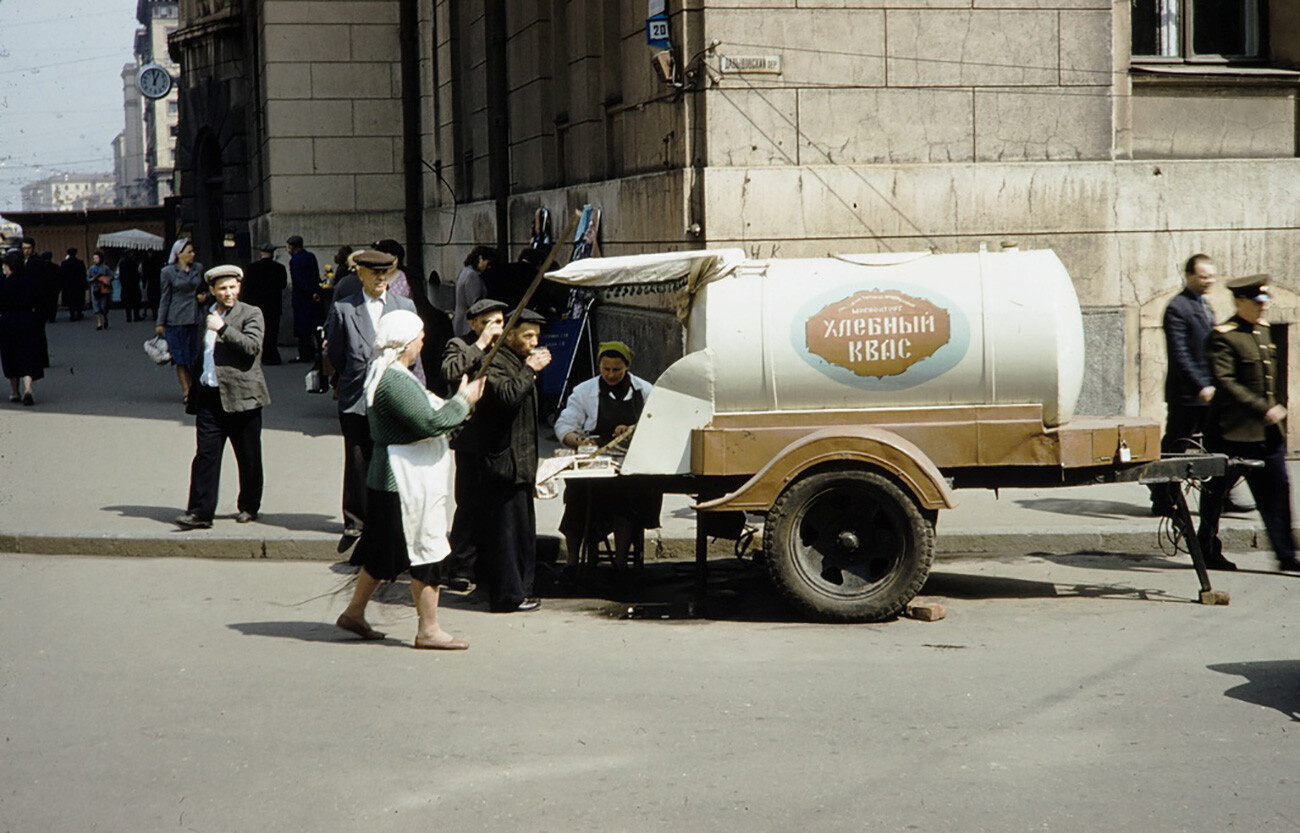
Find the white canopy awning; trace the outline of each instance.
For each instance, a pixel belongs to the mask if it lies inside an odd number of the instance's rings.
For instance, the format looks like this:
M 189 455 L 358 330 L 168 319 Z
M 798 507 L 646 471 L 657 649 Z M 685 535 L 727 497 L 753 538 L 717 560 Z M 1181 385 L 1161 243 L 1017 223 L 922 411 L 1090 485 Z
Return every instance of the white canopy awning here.
M 162 251 L 165 240 L 160 236 L 138 229 L 130 229 L 114 232 L 101 234 L 97 240 L 97 246 L 101 248 L 115 248 L 122 249 Z
M 747 258 L 742 249 L 716 249 L 712 250 L 693 250 L 663 253 L 582 259 L 570 263 L 561 269 L 547 273 L 546 278 L 571 285 L 586 287 L 606 287 L 673 282 L 691 277 L 691 284 L 697 286 L 730 273 Z

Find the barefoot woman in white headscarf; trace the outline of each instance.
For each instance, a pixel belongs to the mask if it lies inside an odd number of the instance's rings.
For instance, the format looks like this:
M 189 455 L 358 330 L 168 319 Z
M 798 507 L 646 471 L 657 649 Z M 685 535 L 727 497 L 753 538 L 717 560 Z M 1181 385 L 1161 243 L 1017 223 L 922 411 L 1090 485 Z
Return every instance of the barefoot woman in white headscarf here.
M 447 538 L 453 507 L 449 496 L 452 470 L 446 433 L 462 423 L 483 393 L 483 381 L 463 382 L 457 394 L 445 402 L 423 388 L 410 370 L 423 345 L 423 325 L 417 314 L 399 309 L 381 317 L 376 333 L 374 356 L 365 381 L 368 424 L 375 445 L 367 476 L 367 524 L 350 562 L 361 567 L 351 602 L 335 624 L 365 639 L 382 639 L 384 635 L 367 625 L 364 608 L 381 581 L 390 581 L 407 571 L 419 620 L 415 648 L 459 650 L 469 646 L 440 627 L 438 616 L 439 587 L 451 578 L 444 566 L 450 548 Z

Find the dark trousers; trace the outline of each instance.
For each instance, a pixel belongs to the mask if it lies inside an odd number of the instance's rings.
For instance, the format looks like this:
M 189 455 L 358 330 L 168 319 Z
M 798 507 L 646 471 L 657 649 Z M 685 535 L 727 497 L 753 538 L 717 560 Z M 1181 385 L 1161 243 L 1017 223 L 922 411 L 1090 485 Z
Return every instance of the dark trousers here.
M 315 342 L 313 336 L 297 337 L 298 362 L 315 362 Z
M 239 479 L 238 510 L 255 514 L 259 512 L 263 491 L 263 473 L 260 437 L 262 425 L 262 408 L 230 414 L 223 409 L 217 389 L 199 384 L 193 390 L 197 394 L 196 431 L 196 452 L 192 465 L 189 497 L 187 512 L 208 521 L 214 516 L 217 504 L 221 464 L 225 445 L 229 440 L 236 459 Z
M 481 515 L 477 540 L 477 564 L 480 582 L 486 584 L 490 604 L 494 607 L 512 607 L 533 594 L 536 559 L 536 526 L 532 484 L 516 485 L 494 481 L 485 485 L 480 494 Z
M 280 309 L 263 308 L 264 322 L 264 335 L 262 351 L 262 365 L 278 365 L 282 363 L 278 350 L 280 323 Z
M 1275 555 L 1284 562 L 1295 559 L 1295 547 L 1292 535 L 1292 517 L 1289 480 L 1286 464 L 1285 442 L 1280 429 L 1271 425 L 1267 430 L 1267 441 L 1260 443 L 1243 443 L 1212 439 L 1208 444 L 1211 451 L 1235 457 L 1264 461 L 1264 466 L 1246 468 L 1244 477 L 1255 500 Z M 1219 521 L 1227 493 L 1234 482 L 1233 478 L 1224 477 L 1211 479 L 1204 488 L 1200 510 L 1201 524 L 1197 534 L 1205 557 L 1211 560 L 1221 557 L 1222 549 L 1218 534 Z
M 366 476 L 373 449 L 367 418 L 363 415 L 340 413 L 339 418 L 344 444 L 344 462 L 342 504 L 345 527 L 364 528 L 366 500 Z
M 481 489 L 482 473 L 475 455 L 457 452 L 455 454 L 455 472 L 454 491 L 456 508 L 448 538 L 451 549 L 449 559 L 452 577 L 473 579 L 476 574 L 477 541 L 482 517 L 480 493 Z
M 1174 454 L 1196 449 L 1199 435 L 1203 434 L 1208 413 L 1208 405 L 1182 405 L 1168 402 L 1165 433 L 1161 441 L 1161 449 L 1162 455 Z M 1172 509 L 1174 502 L 1172 490 L 1180 487 L 1176 482 L 1149 485 L 1153 507 L 1161 511 Z

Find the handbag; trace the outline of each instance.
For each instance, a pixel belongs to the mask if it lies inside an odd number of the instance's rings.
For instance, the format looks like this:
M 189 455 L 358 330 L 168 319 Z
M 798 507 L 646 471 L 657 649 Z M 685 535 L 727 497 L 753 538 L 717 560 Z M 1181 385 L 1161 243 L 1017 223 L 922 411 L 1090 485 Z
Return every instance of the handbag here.
M 314 368 L 307 372 L 304 378 L 306 392 L 319 394 L 329 392 L 330 389 L 324 378 L 322 371 L 318 368 Z
M 171 355 L 165 339 L 163 336 L 156 335 L 142 343 L 146 353 L 155 364 L 160 366 L 168 364 L 171 360 Z

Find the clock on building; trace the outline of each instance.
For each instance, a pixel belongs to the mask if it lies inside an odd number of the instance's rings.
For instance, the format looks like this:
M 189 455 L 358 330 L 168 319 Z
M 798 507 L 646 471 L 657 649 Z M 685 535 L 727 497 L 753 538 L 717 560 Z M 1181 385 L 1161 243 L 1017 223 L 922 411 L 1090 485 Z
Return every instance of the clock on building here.
M 164 97 L 170 92 L 173 82 L 170 74 L 163 66 L 156 64 L 147 64 L 139 69 L 137 73 L 137 85 L 141 93 L 149 99 L 160 99 Z

